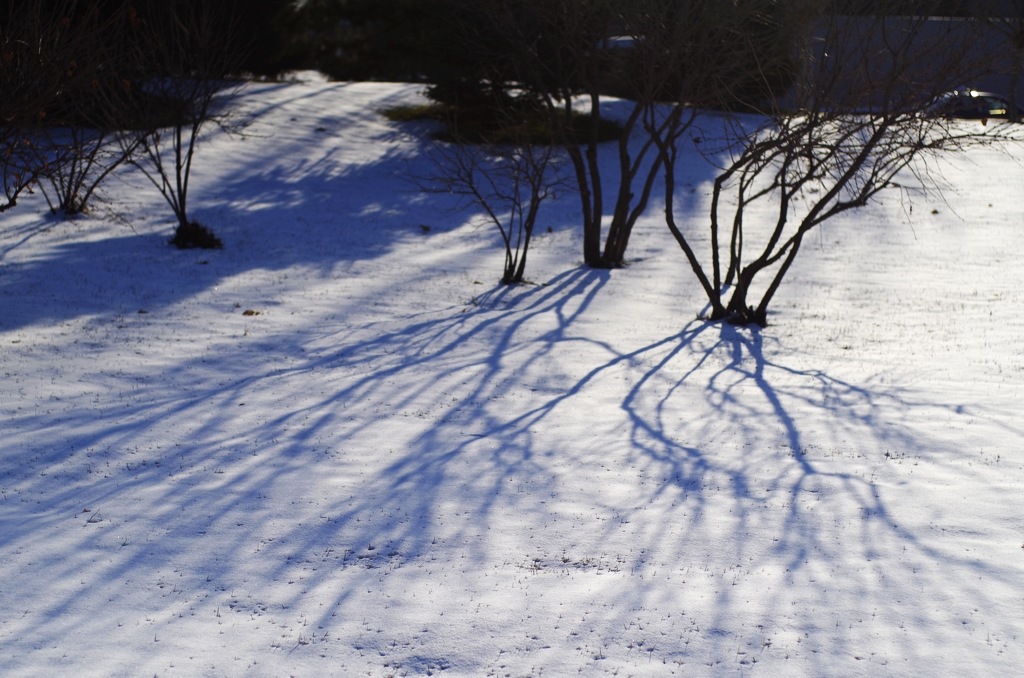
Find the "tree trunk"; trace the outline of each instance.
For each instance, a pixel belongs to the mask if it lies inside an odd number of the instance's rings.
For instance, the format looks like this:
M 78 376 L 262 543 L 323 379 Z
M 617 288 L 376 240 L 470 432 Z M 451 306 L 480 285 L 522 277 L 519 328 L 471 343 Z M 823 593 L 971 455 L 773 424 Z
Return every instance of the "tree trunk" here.
M 763 328 L 767 326 L 766 309 L 761 307 L 755 308 L 748 303 L 748 295 L 752 281 L 759 269 L 748 267 L 738 274 L 736 287 L 734 288 L 723 319 L 732 324 L 741 325 L 756 325 Z

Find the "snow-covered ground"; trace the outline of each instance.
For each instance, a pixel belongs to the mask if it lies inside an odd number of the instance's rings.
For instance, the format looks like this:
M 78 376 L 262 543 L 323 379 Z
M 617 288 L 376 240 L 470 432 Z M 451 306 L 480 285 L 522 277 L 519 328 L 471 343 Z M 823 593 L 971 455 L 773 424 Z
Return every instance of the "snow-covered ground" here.
M 430 168 L 423 127 L 386 122 L 378 110 L 419 96 L 413 85 L 307 83 L 251 85 L 239 102 L 245 135 L 211 134 L 199 151 L 192 198 L 196 217 L 214 228 L 227 245 L 218 252 L 172 250 L 167 207 L 137 173 L 121 173 L 90 217 L 64 223 L 44 216 L 45 202 L 32 197 L 0 218 L 0 670 L 3 676 L 569 675 L 1008 676 L 1024 667 L 1024 254 L 1021 159 L 982 149 L 945 168 L 946 198 L 918 197 L 911 206 L 896 194 L 818 230 L 775 302 L 770 328 L 754 331 L 697 322 L 702 295 L 654 207 L 633 237 L 630 268 L 609 272 L 583 268 L 573 195 L 565 196 L 546 213 L 527 271 L 535 285 L 501 289 L 498 235 L 452 209 L 446 196 L 419 193 L 407 177 Z M 699 230 L 709 175 L 688 164 L 690 226 Z

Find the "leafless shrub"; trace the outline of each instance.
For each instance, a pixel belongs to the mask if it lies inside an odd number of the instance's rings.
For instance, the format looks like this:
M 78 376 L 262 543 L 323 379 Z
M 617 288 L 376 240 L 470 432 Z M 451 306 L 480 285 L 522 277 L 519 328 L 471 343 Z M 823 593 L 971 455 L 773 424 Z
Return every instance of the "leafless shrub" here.
M 0 14 L 0 149 L 0 178 L 3 184 L 3 199 L 0 203 L 0 212 L 15 207 L 19 197 L 50 171 L 47 162 L 37 151 L 37 131 L 45 124 L 48 111 L 57 97 L 66 76 L 67 63 L 72 60 L 73 54 L 60 38 L 60 27 L 50 20 L 39 0 L 14 0 L 6 4 L 5 14 Z
M 138 100 L 142 106 L 136 118 L 146 132 L 132 161 L 158 190 L 171 209 L 178 223 L 171 243 L 179 247 L 220 248 L 222 243 L 207 227 L 191 219 L 188 202 L 193 163 L 202 130 L 210 123 L 225 125 L 226 113 L 219 105 L 237 88 L 227 79 L 241 58 L 232 36 L 223 34 L 229 24 L 220 13 L 229 11 L 230 3 L 198 3 L 148 2 L 136 14 L 133 23 L 142 38 L 136 43 L 133 57 L 141 64 L 148 77 L 139 85 L 143 91 Z
M 133 9 L 129 2 L 101 5 L 73 0 L 57 0 L 48 18 L 55 27 L 51 48 L 71 56 L 62 85 L 46 122 L 37 131 L 35 147 L 40 161 L 49 169 L 40 186 L 52 210 L 70 217 L 86 210 L 90 199 L 105 178 L 129 159 L 145 134 L 133 128 L 130 115 L 135 94 L 132 83 L 138 65 L 124 59 L 126 44 L 137 38 L 131 20 Z
M 807 41 L 802 78 L 789 102 L 779 101 L 759 117 L 731 120 L 724 126 L 718 148 L 727 152 L 715 158 L 721 169 L 714 182 L 709 221 L 711 249 L 709 261 L 697 252 L 686 230 L 679 225 L 675 208 L 678 138 L 658 136 L 658 144 L 665 168 L 666 221 L 709 299 L 708 319 L 765 326 L 771 301 L 800 250 L 804 237 L 813 229 L 843 212 L 865 206 L 882 191 L 913 183 L 929 187 L 933 183 L 920 159 L 936 154 L 962 150 L 969 146 L 1019 138 L 1018 130 L 1006 125 L 962 124 L 926 114 L 927 104 L 941 93 L 994 67 L 991 61 L 973 51 L 982 23 L 965 21 L 937 24 L 922 16 L 901 16 L 885 12 L 854 20 L 825 13 L 816 25 L 818 41 Z M 763 214 L 776 215 L 765 224 Z
M 5 96 L 0 101 L 0 164 L 3 174 L 7 208 L 14 204 L 20 192 L 38 186 L 53 211 L 71 215 L 87 210 L 88 202 L 104 179 L 129 158 L 145 133 L 137 130 L 132 112 L 139 94 L 134 86 L 143 66 L 127 47 L 140 37 L 135 30 L 132 2 L 91 3 L 84 0 L 17 0 L 6 4 L 6 15 L 0 17 L 0 82 Z
M 523 138 L 519 143 L 500 144 L 442 143 L 437 150 L 437 174 L 424 184 L 428 190 L 459 196 L 464 199 L 464 206 L 479 208 L 482 222 L 500 232 L 504 250 L 504 261 L 501 280 L 502 285 L 524 283 L 527 258 L 542 204 L 564 186 L 558 149 L 550 145 L 539 145 Z

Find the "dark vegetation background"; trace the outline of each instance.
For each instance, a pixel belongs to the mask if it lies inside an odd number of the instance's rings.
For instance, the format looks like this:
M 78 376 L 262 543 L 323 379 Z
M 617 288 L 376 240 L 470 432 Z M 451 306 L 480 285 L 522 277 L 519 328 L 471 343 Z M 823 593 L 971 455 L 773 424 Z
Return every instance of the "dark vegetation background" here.
M 463 0 L 219 0 L 217 11 L 221 24 L 222 48 L 234 51 L 240 57 L 233 62 L 238 75 L 275 78 L 290 70 L 315 69 L 336 80 L 369 80 L 432 83 L 432 95 L 443 101 L 478 95 L 481 82 L 516 78 L 515 64 L 505 58 L 511 49 L 502 44 L 502 31 L 496 26 L 485 55 L 479 40 L 470 42 L 466 34 L 480 35 L 480 27 L 466 25 L 473 20 Z M 44 18 L 75 24 L 125 16 L 126 6 L 141 16 L 151 16 L 159 7 L 174 6 L 189 12 L 210 4 L 204 0 L 1 0 L 0 5 L 0 32 L 10 33 L 11 24 L 21 22 L 29 7 Z M 1024 0 L 897 0 L 896 5 L 907 14 L 927 13 L 958 17 L 985 14 L 1024 17 Z M 754 0 L 767 20 L 741 27 L 759 51 L 786 50 L 792 45 L 791 16 L 787 16 L 787 3 L 776 0 Z M 870 14 L 876 11 L 881 0 L 836 0 L 818 3 L 842 14 Z M 772 87 L 785 87 L 789 73 L 772 73 Z M 118 31 L 125 41 L 131 40 L 131 29 Z M 17 67 L 12 61 L 2 61 L 0 68 Z M 119 46 L 114 44 L 107 54 L 116 54 Z M 893 0 L 884 0 L 891 12 Z M 597 13 L 601 1 L 592 2 Z

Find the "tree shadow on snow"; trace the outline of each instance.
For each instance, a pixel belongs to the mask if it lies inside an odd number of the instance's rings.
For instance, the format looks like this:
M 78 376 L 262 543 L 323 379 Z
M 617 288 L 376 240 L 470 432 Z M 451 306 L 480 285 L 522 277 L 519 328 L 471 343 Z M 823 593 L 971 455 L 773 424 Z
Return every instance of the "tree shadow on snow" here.
M 973 475 L 966 451 L 932 434 L 944 423 L 952 428 L 983 414 L 974 408 L 936 402 L 908 388 L 846 382 L 823 370 L 788 367 L 785 348 L 763 331 L 694 322 L 679 335 L 650 345 L 636 353 L 649 356 L 653 366 L 641 372 L 621 404 L 629 422 L 630 445 L 647 475 L 663 479 L 651 494 L 672 498 L 673 510 L 650 517 L 637 510 L 632 519 L 649 527 L 648 551 L 635 566 L 677 567 L 679 585 L 701 593 L 678 596 L 678 615 L 689 619 L 703 646 L 698 651 L 685 642 L 659 647 L 661 658 L 671 663 L 708 662 L 741 668 L 755 664 L 772 648 L 800 658 L 802 671 L 828 674 L 837 655 L 865 659 L 865 648 L 877 648 L 878 628 L 899 637 L 895 657 L 927 656 L 930 648 L 963 642 L 949 616 L 962 615 L 961 625 L 977 610 L 999 607 L 998 590 L 1013 590 L 1015 575 L 1003 565 L 978 559 L 958 547 L 956 541 L 935 538 L 939 528 L 933 523 L 922 529 L 921 514 L 930 511 L 937 522 L 944 518 L 934 505 L 895 502 L 915 480 L 914 467 L 925 467 L 948 480 Z M 634 578 L 610 607 L 623 612 L 608 618 L 607 633 L 630 622 L 636 611 L 665 600 L 658 583 Z M 707 418 L 688 417 L 685 409 L 702 400 Z
M 900 642 L 916 648 L 916 633 L 934 633 L 960 598 L 976 606 L 993 604 L 985 582 L 1009 582 L 1008 571 L 937 545 L 892 504 L 893 476 L 913 483 L 908 468 L 915 461 L 958 473 L 957 451 L 930 435 L 922 422 L 961 414 L 955 408 L 882 384 L 858 385 L 772 357 L 786 352 L 762 332 L 694 322 L 678 333 L 637 346 L 597 328 L 609 324 L 595 301 L 613 272 L 581 269 L 565 272 L 543 286 L 494 288 L 462 307 L 363 324 L 337 323 L 244 353 L 207 356 L 141 374 L 127 392 L 90 412 L 63 412 L 58 446 L 43 435 L 19 434 L 9 467 L 33 470 L 8 479 L 0 512 L 0 546 L 14 558 L 61 533 L 59 557 L 32 572 L 36 585 L 60 591 L 54 606 L 32 614 L 33 634 L 47 644 L 69 633 L 82 611 L 109 604 L 127 581 L 177 581 L 173 596 L 159 586 L 135 605 L 160 611 L 184 604 L 200 614 L 253 614 L 281 622 L 289 647 L 306 647 L 311 632 L 280 621 L 301 607 L 314 617 L 312 632 L 370 648 L 393 643 L 408 625 L 459 612 L 513 577 L 533 587 L 588 577 L 605 612 L 601 621 L 566 619 L 564 631 L 598 644 L 640 619 L 674 635 L 641 634 L 652 660 L 683 664 L 723 657 L 742 664 L 774 644 L 813 663 L 855 649 L 876 627 L 856 625 L 868 613 L 911 631 Z M 27 516 L 20 506 L 44 486 L 50 493 L 56 479 L 66 479 L 47 513 Z M 511 596 L 492 622 L 506 631 L 530 624 Z M 12 431 L 45 430 L 52 414 L 26 411 L 13 422 Z M 430 599 L 440 574 L 465 586 Z M 907 592 L 924 588 L 933 607 L 919 605 Z M 358 615 L 374 617 L 356 630 L 350 620 Z M 90 585 L 75 589 L 58 583 L 80 580 Z
M 750 663 L 765 651 L 800 654 L 809 674 L 830 674 L 829 658 L 862 651 L 880 626 L 892 631 L 904 657 L 927 651 L 936 637 L 956 646 L 948 618 L 999 605 L 990 591 L 1014 584 L 1007 568 L 949 549 L 898 496 L 915 483 L 914 464 L 962 475 L 962 451 L 929 430 L 935 423 L 984 415 L 879 381 L 858 385 L 806 367 L 769 333 L 695 322 L 656 340 L 633 337 L 600 299 L 613 272 L 579 268 L 562 273 L 543 285 L 494 288 L 461 306 L 363 322 L 322 318 L 283 337 L 214 343 L 193 355 L 126 367 L 120 380 L 81 377 L 82 408 L 51 401 L 51 409 L 21 410 L 11 419 L 0 486 L 0 575 L 17 582 L 30 571 L 34 588 L 52 592 L 48 604 L 8 623 L 6 634 L 29 633 L 39 647 L 53 647 L 97 611 L 121 603 L 131 581 L 132 608 L 168 618 L 182 609 L 206 619 L 269 620 L 276 641 L 297 654 L 327 636 L 371 649 L 408 643 L 408 629 L 487 603 L 495 633 L 539 629 L 513 595 L 491 595 L 514 585 L 554 593 L 578 577 L 588 582 L 579 605 L 600 605 L 600 620 L 566 616 L 553 651 L 573 653 L 630 634 L 649 661 Z M 198 211 L 228 243 L 224 253 L 172 252 L 154 232 L 108 239 L 70 238 L 44 259 L 4 265 L 0 297 L 8 299 L 0 327 L 17 328 L 93 315 L 146 317 L 243 272 L 313 265 L 325 276 L 343 275 L 351 262 L 381 256 L 406 239 L 426 237 L 419 214 L 440 209 L 423 195 L 380 196 L 378 185 L 424 159 L 408 155 L 403 129 L 376 119 L 379 97 L 353 119 L 324 112 L 311 93 L 276 105 L 294 111 L 291 130 L 247 129 L 247 135 L 275 135 L 279 155 L 267 159 L 264 145 L 235 145 L 242 169 L 196 183 Z M 373 128 L 364 146 L 337 147 L 332 138 L 362 124 Z M 22 553 L 50 554 L 44 561 L 24 562 Z M 308 629 L 294 622 L 300 610 L 313 620 Z M 303 223 L 312 214 L 331 225 Z M 33 235 L 23 229 L 12 248 Z

